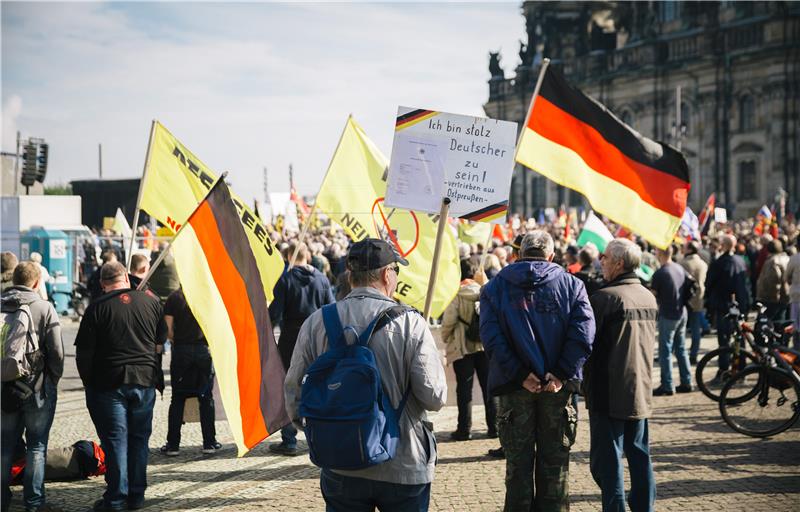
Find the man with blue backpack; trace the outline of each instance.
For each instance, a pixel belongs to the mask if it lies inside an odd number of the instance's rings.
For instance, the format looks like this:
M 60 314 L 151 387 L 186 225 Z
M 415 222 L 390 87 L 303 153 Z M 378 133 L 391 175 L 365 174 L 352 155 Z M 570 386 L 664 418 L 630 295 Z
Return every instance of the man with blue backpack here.
M 397 286 L 400 266 L 409 264 L 389 243 L 378 239 L 365 239 L 352 245 L 346 259 L 352 290 L 347 297 L 312 314 L 301 327 L 285 382 L 286 408 L 294 423 L 305 432 L 312 462 L 321 467 L 321 490 L 329 511 L 427 510 L 437 456 L 432 424 L 427 421 L 426 411 L 437 411 L 445 404 L 447 388 L 441 358 L 425 319 L 415 310 L 398 304 L 392 297 Z

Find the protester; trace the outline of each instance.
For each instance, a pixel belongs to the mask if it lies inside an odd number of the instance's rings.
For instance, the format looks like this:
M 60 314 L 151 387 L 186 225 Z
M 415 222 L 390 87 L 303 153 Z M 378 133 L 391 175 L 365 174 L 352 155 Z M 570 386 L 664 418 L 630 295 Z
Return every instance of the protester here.
M 665 250 L 657 249 L 657 255 L 660 267 L 652 276 L 651 286 L 658 305 L 658 351 L 661 385 L 653 391 L 653 396 L 668 396 L 676 393 L 687 393 L 692 391 L 691 370 L 685 346 L 687 315 L 685 307 L 685 287 L 687 273 L 681 266 L 672 261 L 673 250 L 671 246 Z M 673 352 L 677 360 L 680 378 L 680 386 L 673 387 L 672 370 L 672 356 Z
M 132 255 L 129 273 L 129 279 L 131 287 L 132 288 L 137 290 L 140 284 L 146 276 L 150 268 L 150 264 L 148 258 L 143 254 L 137 253 Z
M 786 310 L 789 300 L 788 284 L 786 274 L 789 257 L 783 250 L 783 246 L 781 240 L 772 240 L 766 245 L 768 256 L 762 267 L 757 282 L 756 291 L 756 298 L 766 306 L 766 317 L 775 320 L 783 320 L 786 315 Z
M 21 262 L 14 267 L 11 286 L 2 292 L 2 314 L 15 312 L 25 305 L 29 309 L 31 326 L 37 337 L 42 356 L 34 365 L 34 374 L 23 381 L 18 380 L 6 381 L 7 376 L 3 374 L 1 427 L 2 431 L 2 467 L 2 511 L 7 511 L 10 506 L 11 496 L 9 481 L 14 452 L 23 433 L 26 441 L 26 468 L 23 491 L 25 509 L 33 511 L 59 510 L 46 503 L 44 480 L 45 463 L 50 430 L 55 413 L 57 398 L 57 385 L 63 373 L 64 365 L 64 354 L 60 322 L 53 305 L 41 298 L 37 290 L 42 284 L 40 270 L 34 262 Z
M 482 287 L 473 279 L 479 266 L 478 256 L 461 261 L 461 284 L 455 299 L 450 303 L 444 312 L 441 329 L 441 336 L 447 350 L 446 358 L 448 363 L 452 363 L 456 379 L 456 390 L 458 413 L 457 429 L 450 434 L 450 438 L 457 441 L 471 440 L 472 416 L 472 399 L 474 380 L 476 373 L 482 391 L 487 429 L 487 437 L 497 438 L 495 404 L 488 392 L 488 361 L 479 337 L 475 339 L 470 338 L 470 325 L 480 317 L 476 309 Z
M 500 267 L 503 268 L 508 265 L 507 257 L 508 259 L 508 253 L 504 247 L 496 247 L 492 252 L 493 255 L 497 257 Z
M 488 279 L 492 279 L 497 276 L 502 269 L 499 258 L 493 254 L 487 254 L 483 269 Z
M 597 272 L 596 265 L 599 252 L 595 245 L 590 242 L 580 250 L 578 254 L 578 262 L 581 268 L 573 274 L 584 283 L 588 296 L 590 296 L 604 284 L 601 272 Z
M 101 253 L 101 264 L 89 279 L 87 285 L 92 301 L 94 301 L 104 295 L 104 292 L 101 281 L 101 267 L 107 263 L 116 262 L 118 261 L 117 253 L 112 250 L 106 250 Z
M 76 364 L 86 392 L 86 403 L 106 456 L 107 471 L 105 476 L 107 487 L 102 499 L 95 502 L 94 510 L 138 509 L 144 507 L 149 437 L 152 431 L 152 418 L 155 399 L 155 388 L 160 376 L 157 354 L 166 339 L 167 329 L 160 302 L 151 292 L 132 290 L 125 266 L 115 260 L 100 268 L 100 281 L 105 293 L 88 307 L 81 322 L 76 341 Z
M 591 302 L 597 325 L 597 332 L 591 355 L 585 368 L 584 394 L 590 418 L 590 468 L 593 478 L 601 490 L 603 511 L 625 511 L 625 500 L 622 453 L 628 461 L 631 487 L 628 503 L 632 511 L 642 512 L 654 510 L 656 490 L 649 450 L 649 432 L 648 419 L 651 415 L 653 356 L 653 342 L 656 332 L 657 305 L 653 294 L 643 287 L 635 273 L 641 262 L 641 248 L 627 239 L 618 238 L 608 243 L 602 260 L 603 274 L 608 284 L 591 296 Z
M 13 272 L 18 263 L 18 259 L 16 255 L 9 251 L 3 251 L 0 257 L 0 268 L 2 273 L 0 287 L 0 292 L 4 291 L 12 286 L 13 286 Z
M 45 268 L 42 264 L 43 259 L 41 254 L 35 251 L 30 254 L 30 260 L 36 265 L 40 272 L 39 285 L 36 289 L 38 293 L 43 300 L 48 301 L 47 284 L 52 283 L 52 279 L 46 267 Z
M 179 289 L 180 284 L 175 266 L 174 256 L 169 252 L 154 270 L 147 283 L 151 291 L 160 299 L 163 305 L 171 294 Z M 162 241 L 158 245 L 158 251 L 153 252 L 151 255 L 150 265 L 153 265 L 163 251 L 167 249 L 167 243 Z
M 395 457 L 386 462 L 363 469 L 350 471 L 322 469 L 320 487 L 329 511 L 373 510 L 427 510 L 437 456 L 432 424 L 427 421 L 426 411 L 436 411 L 445 405 L 447 389 L 444 370 L 432 335 L 424 318 L 412 310 L 391 321 L 389 325 L 373 334 L 369 343 L 379 368 L 384 392 L 388 395 L 392 407 L 397 408 L 408 389 L 408 397 L 399 422 L 400 434 Z M 367 238 L 352 245 L 346 257 L 353 291 L 335 306 L 342 324 L 352 326 L 360 333 L 380 313 L 397 304 L 392 298 L 398 282 L 399 266 L 408 264 L 388 242 Z M 302 381 L 308 366 L 327 349 L 327 341 L 322 312 L 318 311 L 311 315 L 301 327 L 285 383 L 287 411 L 298 428 L 302 428 L 298 411 Z
M 533 231 L 523 238 L 520 250 L 521 259 L 502 270 L 481 292 L 481 321 L 480 336 L 489 357 L 489 386 L 491 394 L 500 396 L 497 422 L 499 436 L 507 458 L 505 511 L 567 509 L 569 502 L 568 492 L 569 450 L 575 440 L 577 421 L 570 399 L 572 391 L 565 383 L 581 380 L 582 367 L 591 350 L 595 327 L 592 311 L 582 282 L 552 262 L 555 246 L 550 235 L 543 231 Z
M 290 259 L 296 252 L 294 265 L 282 275 L 274 289 L 274 300 L 269 304 L 270 318 L 273 326 L 280 326 L 280 335 L 278 341 L 278 347 L 285 370 L 289 368 L 300 328 L 308 317 L 324 305 L 335 301 L 329 279 L 320 271 L 310 264 L 311 254 L 305 243 L 290 243 L 287 253 Z M 269 445 L 270 451 L 285 455 L 296 455 L 300 453 L 297 447 L 297 429 L 291 424 L 281 429 L 282 442 Z
M 689 356 L 690 364 L 696 365 L 705 322 L 704 300 L 705 292 L 705 282 L 708 269 L 708 265 L 699 254 L 700 243 L 696 241 L 691 241 L 686 244 L 684 250 L 684 257 L 681 263 L 685 270 L 694 280 L 697 284 L 697 290 L 693 297 L 689 300 L 688 305 L 689 310 L 688 322 L 691 332 L 692 339 Z
M 800 349 L 800 251 L 791 256 L 786 270 L 787 282 L 790 286 L 789 290 L 790 302 L 790 316 L 794 326 L 793 343 L 795 349 Z M 800 237 L 798 237 L 796 244 L 800 250 Z
M 716 318 L 717 335 L 719 348 L 728 347 L 733 327 L 725 317 L 734 303 L 734 297 L 740 311 L 745 312 L 749 311 L 749 288 L 747 278 L 747 271 L 744 261 L 733 253 L 737 238 L 729 234 L 725 234 L 720 239 L 720 248 L 721 254 L 710 264 L 705 282 L 707 306 L 713 312 Z M 719 376 L 729 368 L 729 354 L 724 352 L 719 356 Z
M 202 453 L 212 454 L 221 449 L 222 445 L 217 442 L 215 424 L 215 405 L 213 393 L 214 371 L 207 341 L 192 312 L 187 303 L 182 289 L 178 289 L 169 296 L 164 307 L 164 318 L 167 328 L 167 337 L 171 340 L 172 352 L 170 363 L 170 377 L 172 389 L 172 395 L 168 415 L 167 443 L 159 450 L 167 456 L 175 456 L 180 453 L 181 433 L 186 398 L 196 397 L 198 401 L 203 444 Z

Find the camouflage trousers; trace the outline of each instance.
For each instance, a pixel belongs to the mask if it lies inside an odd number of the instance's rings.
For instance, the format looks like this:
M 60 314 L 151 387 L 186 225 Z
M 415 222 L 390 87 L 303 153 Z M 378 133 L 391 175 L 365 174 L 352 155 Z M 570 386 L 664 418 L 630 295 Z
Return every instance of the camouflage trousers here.
M 559 393 L 531 393 L 526 390 L 519 390 L 499 397 L 497 424 L 500 441 L 506 456 L 506 482 L 505 511 L 544 512 L 569 510 L 568 478 L 569 474 L 569 452 L 576 439 L 577 415 L 569 400 L 572 393 L 563 388 Z

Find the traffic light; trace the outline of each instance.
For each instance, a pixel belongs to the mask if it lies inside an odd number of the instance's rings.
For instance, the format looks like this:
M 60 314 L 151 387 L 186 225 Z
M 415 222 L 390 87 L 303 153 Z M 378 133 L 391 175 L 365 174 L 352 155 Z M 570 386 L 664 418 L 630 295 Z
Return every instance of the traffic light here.
M 21 182 L 23 186 L 29 187 L 33 185 L 37 178 L 38 156 L 38 144 L 29 141 L 24 147 L 22 156 L 23 158 Z
M 40 143 L 38 149 L 38 162 L 36 176 L 36 181 L 42 183 L 44 182 L 47 170 L 48 156 L 48 143 Z

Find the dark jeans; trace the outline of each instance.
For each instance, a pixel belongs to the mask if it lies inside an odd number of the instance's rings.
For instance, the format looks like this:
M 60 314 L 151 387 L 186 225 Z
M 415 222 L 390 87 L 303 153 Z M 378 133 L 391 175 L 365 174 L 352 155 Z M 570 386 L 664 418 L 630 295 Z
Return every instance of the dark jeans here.
M 707 322 L 705 318 L 705 312 L 701 310 L 699 311 L 691 311 L 689 314 L 689 324 L 691 332 L 691 345 L 689 354 L 692 360 L 696 360 L 698 355 L 704 327 L 707 327 Z
M 2 510 L 5 512 L 10 507 L 11 493 L 9 487 L 10 473 L 16 447 L 24 430 L 27 445 L 23 493 L 26 508 L 35 508 L 45 504 L 44 474 L 49 432 L 53 421 L 57 399 L 57 387 L 49 378 L 45 378 L 44 395 L 32 395 L 23 404 L 20 410 L 12 413 L 2 412 L 0 427 L 2 431 L 2 462 L 0 470 L 2 470 Z
M 200 421 L 204 448 L 216 444 L 215 417 L 215 406 L 213 394 L 213 372 L 210 353 L 208 347 L 203 344 L 174 344 L 170 369 L 173 391 L 168 416 L 168 425 L 167 444 L 173 448 L 178 448 L 180 444 L 185 402 L 188 397 L 197 397 L 199 405 Z
M 717 311 L 716 316 L 717 336 L 719 348 L 728 347 L 730 346 L 730 340 L 733 330 L 733 326 L 732 324 L 735 320 L 725 318 L 726 312 Z M 730 361 L 730 354 L 726 352 L 719 355 L 719 370 L 724 371 L 728 369 Z
M 472 394 L 474 383 L 474 375 L 477 375 L 483 398 L 487 428 L 489 433 L 496 432 L 496 407 L 495 403 L 488 394 L 488 359 L 483 351 L 475 352 L 453 362 L 453 367 L 456 378 L 456 388 L 458 415 L 457 430 L 461 432 L 470 432 L 472 425 Z
M 406 485 L 379 481 L 341 475 L 328 470 L 323 469 L 320 478 L 320 485 L 327 512 L 372 512 L 376 508 L 382 512 L 423 512 L 429 509 L 431 484 Z
M 632 512 L 648 512 L 654 510 L 656 490 L 649 449 L 649 432 L 647 419 L 637 420 L 618 420 L 599 413 L 590 412 L 590 468 L 593 478 L 601 489 L 603 512 L 625 512 L 625 496 L 622 455 L 624 454 L 628 462 L 631 485 L 628 504 Z
M 148 444 L 152 429 L 152 419 L 155 400 L 155 388 L 130 385 L 124 385 L 116 389 L 104 390 L 86 389 L 86 403 L 104 450 L 107 470 L 105 477 L 107 488 L 103 496 L 106 506 L 113 508 L 124 509 L 127 503 L 138 503 L 143 501 L 147 485 L 146 474 L 148 455 Z

